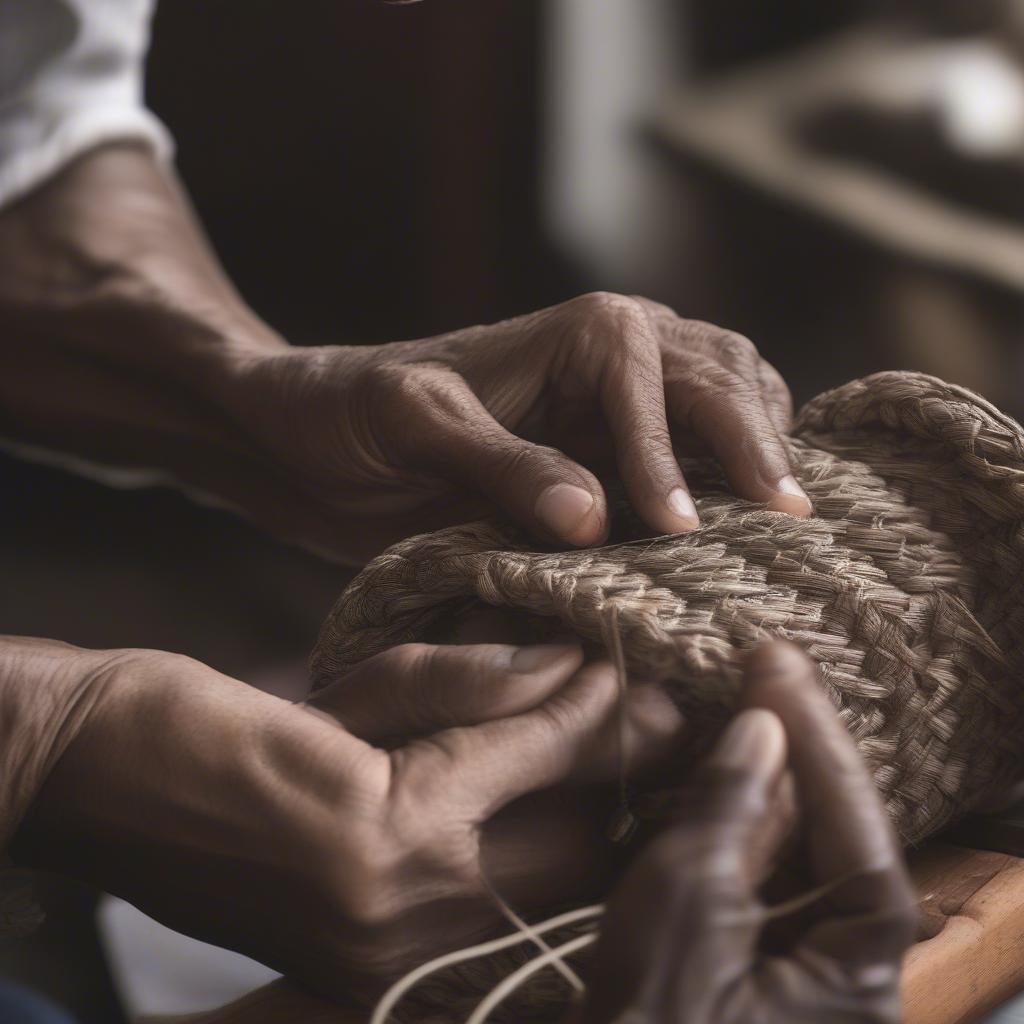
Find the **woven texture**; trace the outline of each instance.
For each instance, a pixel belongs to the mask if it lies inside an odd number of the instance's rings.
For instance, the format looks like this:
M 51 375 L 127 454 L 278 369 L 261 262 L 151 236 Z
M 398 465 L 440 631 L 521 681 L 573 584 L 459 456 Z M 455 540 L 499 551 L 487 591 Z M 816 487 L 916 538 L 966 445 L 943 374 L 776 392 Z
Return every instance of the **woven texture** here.
M 868 764 L 903 840 L 916 842 L 1022 775 L 1024 588 L 1024 433 L 1017 423 L 966 390 L 920 374 L 884 373 L 844 385 L 811 401 L 797 417 L 790 446 L 797 475 L 814 504 L 815 516 L 801 521 L 734 498 L 711 460 L 683 462 L 703 523 L 693 534 L 644 539 L 627 521 L 616 526 L 625 542 L 589 551 L 537 552 L 517 529 L 488 521 L 406 540 L 377 558 L 348 586 L 324 625 L 312 662 L 315 685 L 321 686 L 356 662 L 397 643 L 433 638 L 441 626 L 483 602 L 566 624 L 584 638 L 603 643 L 613 622 L 622 639 L 631 678 L 658 679 L 685 712 L 696 748 L 717 729 L 736 695 L 738 653 L 767 636 L 785 637 L 803 646 L 821 667 L 822 680 Z

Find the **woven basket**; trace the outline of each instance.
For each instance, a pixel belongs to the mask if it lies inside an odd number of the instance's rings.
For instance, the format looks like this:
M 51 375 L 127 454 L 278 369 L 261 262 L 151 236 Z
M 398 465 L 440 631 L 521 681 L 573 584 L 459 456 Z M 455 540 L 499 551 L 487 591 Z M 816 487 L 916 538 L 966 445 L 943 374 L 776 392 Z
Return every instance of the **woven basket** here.
M 532 549 L 520 531 L 495 522 L 478 523 L 404 540 L 373 561 L 344 592 L 323 627 L 311 663 L 316 687 L 353 664 L 394 644 L 435 637 L 440 625 L 483 603 L 560 621 L 585 638 L 605 643 L 612 624 L 619 630 L 631 676 L 659 679 L 684 711 L 697 748 L 717 729 L 737 693 L 737 654 L 768 635 L 787 638 L 803 646 L 820 665 L 822 680 L 865 759 L 904 841 L 915 843 L 1024 774 L 1024 688 L 1020 683 L 1024 642 L 1024 432 L 1017 423 L 965 389 L 920 374 L 883 373 L 844 385 L 812 400 L 798 416 L 790 445 L 794 467 L 816 510 L 804 521 L 734 498 L 711 460 L 683 461 L 703 525 L 691 534 L 642 539 L 636 525 L 616 524 L 625 542 L 593 550 L 548 552 Z

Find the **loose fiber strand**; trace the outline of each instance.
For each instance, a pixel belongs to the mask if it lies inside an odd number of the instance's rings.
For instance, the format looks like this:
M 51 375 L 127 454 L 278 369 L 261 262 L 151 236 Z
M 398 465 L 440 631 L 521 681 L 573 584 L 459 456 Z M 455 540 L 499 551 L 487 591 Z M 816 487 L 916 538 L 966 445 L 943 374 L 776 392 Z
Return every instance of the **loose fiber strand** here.
M 369 1024 L 385 1024 L 394 1008 L 407 992 L 425 978 L 436 972 L 463 962 L 492 954 L 520 944 L 525 940 L 519 932 L 455 951 L 436 958 L 415 968 L 393 984 L 378 1003 Z M 558 915 L 533 926 L 534 931 L 539 934 L 564 927 L 599 916 L 604 912 L 604 904 L 595 904 Z
M 609 827 L 609 838 L 616 842 L 623 842 L 629 839 L 636 827 L 636 820 L 629 807 L 627 782 L 628 776 L 627 736 L 628 732 L 627 691 L 628 679 L 619 621 L 619 607 L 615 604 L 609 604 L 607 617 L 602 619 L 602 633 L 615 670 L 618 691 L 617 712 L 617 766 L 618 804 L 615 815 Z
M 533 959 L 508 976 L 493 989 L 478 1006 L 466 1024 L 485 1024 L 488 1017 L 495 1008 L 533 975 L 547 966 L 552 966 L 560 958 L 570 955 L 583 949 L 597 941 L 598 936 L 595 931 L 577 937 L 552 950 Z
M 502 913 L 518 931 L 524 941 L 531 941 L 539 948 L 542 953 L 549 953 L 553 950 L 540 933 L 521 917 L 497 891 L 485 874 L 484 880 L 492 898 Z M 566 963 L 559 959 L 554 959 L 553 965 L 565 979 L 577 992 L 581 993 L 585 992 L 585 985 L 573 969 Z

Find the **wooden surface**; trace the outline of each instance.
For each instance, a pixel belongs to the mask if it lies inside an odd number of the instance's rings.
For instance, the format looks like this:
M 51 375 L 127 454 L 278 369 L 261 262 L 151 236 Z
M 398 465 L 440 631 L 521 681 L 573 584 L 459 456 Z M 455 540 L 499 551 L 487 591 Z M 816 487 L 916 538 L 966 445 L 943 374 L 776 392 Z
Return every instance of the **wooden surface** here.
M 1024 988 L 1024 860 L 1007 854 L 933 843 L 912 858 L 912 871 L 921 897 L 925 938 L 913 948 L 906 963 L 903 981 L 905 1024 L 969 1024 Z
M 911 869 L 921 899 L 922 937 L 907 959 L 903 981 L 904 1024 L 970 1024 L 1024 988 L 1024 859 L 1007 854 L 932 842 L 911 857 Z M 366 1014 L 342 1008 L 304 993 L 282 980 L 259 990 L 220 1010 L 178 1018 L 149 1018 L 151 1024 L 275 1024 L 365 1024 Z

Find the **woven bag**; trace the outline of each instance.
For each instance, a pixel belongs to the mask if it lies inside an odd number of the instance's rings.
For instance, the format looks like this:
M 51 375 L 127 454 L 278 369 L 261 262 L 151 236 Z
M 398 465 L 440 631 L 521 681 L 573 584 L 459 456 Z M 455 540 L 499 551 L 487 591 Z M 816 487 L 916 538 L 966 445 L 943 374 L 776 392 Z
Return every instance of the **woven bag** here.
M 767 636 L 785 637 L 799 644 L 819 663 L 823 683 L 867 763 L 903 840 L 915 843 L 1024 775 L 1024 688 L 1021 683 L 1024 636 L 1024 430 L 970 391 L 921 374 L 889 372 L 849 383 L 808 402 L 796 420 L 789 448 L 796 474 L 815 506 L 812 519 L 795 519 L 733 497 L 712 460 L 683 460 L 702 524 L 694 533 L 646 539 L 626 514 L 616 526 L 621 542 L 595 550 L 538 551 L 519 530 L 494 522 L 475 523 L 405 540 L 378 557 L 346 589 L 324 625 L 311 661 L 316 687 L 324 684 L 351 665 L 396 643 L 434 638 L 442 624 L 486 603 L 566 625 L 584 638 L 605 644 L 613 627 L 621 638 L 630 678 L 659 679 L 685 713 L 696 748 L 716 731 L 734 699 L 738 685 L 737 654 Z

